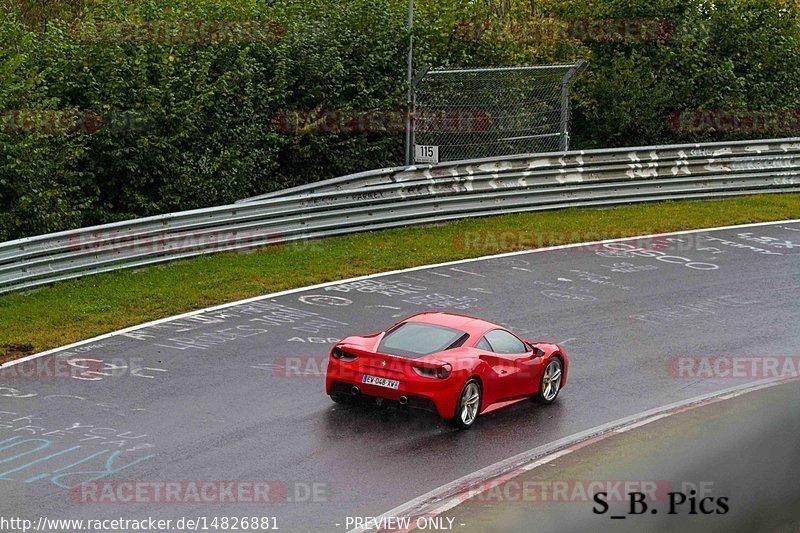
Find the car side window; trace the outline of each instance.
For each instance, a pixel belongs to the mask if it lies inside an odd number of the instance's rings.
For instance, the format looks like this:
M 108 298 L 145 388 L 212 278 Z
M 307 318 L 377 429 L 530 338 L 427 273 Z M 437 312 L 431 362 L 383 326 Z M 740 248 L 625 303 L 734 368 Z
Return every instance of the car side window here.
M 492 348 L 489 344 L 485 337 L 483 337 L 476 343 L 475 347 L 481 350 L 492 351 L 494 350 Z
M 528 347 L 516 337 L 507 331 L 498 329 L 488 332 L 481 341 L 486 340 L 491 347 L 493 352 L 501 354 L 523 354 L 529 351 Z

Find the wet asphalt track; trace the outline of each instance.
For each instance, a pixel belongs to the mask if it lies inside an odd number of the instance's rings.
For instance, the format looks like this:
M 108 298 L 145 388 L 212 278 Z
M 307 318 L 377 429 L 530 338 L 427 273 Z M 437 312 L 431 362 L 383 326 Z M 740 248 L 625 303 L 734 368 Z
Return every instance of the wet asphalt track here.
M 479 496 L 446 512 L 463 533 L 498 531 L 506 533 L 553 533 L 576 532 L 609 533 L 711 533 L 798 532 L 800 527 L 797 503 L 800 499 L 800 417 L 796 408 L 800 401 L 800 383 L 796 380 L 680 413 L 624 433 L 613 435 L 511 480 L 496 490 L 490 489 Z M 636 505 L 632 514 L 630 499 L 622 485 L 614 480 L 639 480 L 656 484 L 658 497 L 647 501 L 648 513 Z M 523 491 L 523 487 L 553 487 L 552 480 L 574 480 L 575 489 L 562 491 L 555 499 L 544 489 Z M 579 489 L 583 487 L 600 486 L 607 491 L 609 507 L 604 514 L 591 496 Z M 671 515 L 669 493 L 673 491 L 685 493 L 686 501 L 676 494 Z M 720 498 L 726 498 L 727 512 L 719 506 Z M 629 491 L 637 491 L 642 485 L 633 482 Z M 689 498 L 695 490 L 694 510 Z M 714 497 L 701 507 L 700 500 Z
M 800 355 L 800 222 L 688 234 L 645 241 L 644 246 L 670 254 L 666 261 L 625 250 L 643 243 L 610 244 L 525 254 L 401 273 L 280 296 L 159 324 L 37 359 L 39 377 L 19 376 L 8 370 L 0 379 L 0 516 L 67 518 L 162 518 L 233 516 L 276 516 L 281 531 L 344 531 L 347 515 L 377 515 L 438 486 L 517 453 L 624 416 L 741 383 L 731 379 L 679 378 L 668 371 L 671 358 L 690 355 Z M 451 429 L 431 416 L 355 406 L 336 407 L 325 394 L 320 366 L 329 350 L 328 340 L 381 329 L 403 316 L 426 309 L 455 311 L 481 316 L 508 326 L 529 339 L 562 342 L 572 361 L 570 380 L 556 404 L 545 408 L 526 402 L 482 418 L 467 433 Z M 117 472 L 105 480 L 272 480 L 289 488 L 289 498 L 303 499 L 309 486 L 316 489 L 320 501 L 272 504 L 85 504 L 74 501 L 68 487 L 102 475 L 110 469 Z M 70 367 L 77 377 L 45 376 Z

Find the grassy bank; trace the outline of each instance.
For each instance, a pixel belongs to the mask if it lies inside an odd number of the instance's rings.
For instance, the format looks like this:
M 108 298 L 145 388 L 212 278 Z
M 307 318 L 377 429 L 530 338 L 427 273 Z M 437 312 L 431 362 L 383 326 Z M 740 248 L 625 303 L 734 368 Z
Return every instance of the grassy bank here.
M 463 220 L 442 225 L 397 229 L 269 247 L 247 254 L 218 254 L 169 263 L 163 266 L 97 275 L 0 297 L 0 362 L 143 322 L 212 305 L 285 289 L 394 269 L 548 245 L 698 228 L 796 218 L 800 218 L 800 194 L 751 196 L 711 201 L 671 202 L 606 209 L 576 209 Z

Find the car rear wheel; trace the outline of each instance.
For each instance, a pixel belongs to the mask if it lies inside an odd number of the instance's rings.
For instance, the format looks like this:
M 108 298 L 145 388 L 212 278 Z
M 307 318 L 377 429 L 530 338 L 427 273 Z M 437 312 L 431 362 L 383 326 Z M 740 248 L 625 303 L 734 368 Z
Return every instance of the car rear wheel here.
M 343 404 L 347 403 L 347 401 L 345 397 L 337 394 L 331 394 L 330 397 L 332 401 L 338 404 Z
M 462 429 L 469 429 L 474 423 L 480 410 L 482 396 L 480 387 L 476 379 L 469 379 L 465 384 L 459 396 L 454 415 L 451 421 L 452 426 Z
M 558 395 L 561 387 L 562 379 L 562 363 L 559 357 L 552 357 L 548 363 L 542 375 L 537 393 L 533 398 L 540 403 L 547 404 L 554 402 Z

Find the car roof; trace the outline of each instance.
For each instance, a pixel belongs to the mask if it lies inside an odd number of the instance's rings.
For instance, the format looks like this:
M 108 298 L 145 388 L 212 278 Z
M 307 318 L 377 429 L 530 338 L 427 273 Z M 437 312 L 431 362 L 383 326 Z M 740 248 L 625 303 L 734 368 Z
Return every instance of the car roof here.
M 469 333 L 471 335 L 479 335 L 493 329 L 505 329 L 503 327 L 488 321 L 474 317 L 452 313 L 444 312 L 424 312 L 412 316 L 405 320 L 407 322 L 419 322 L 448 327 Z

